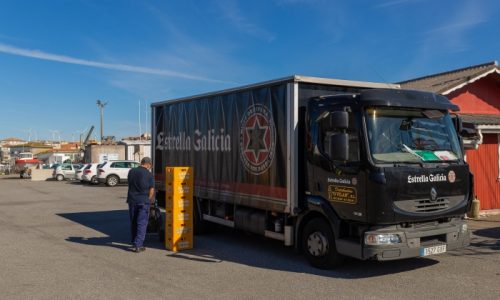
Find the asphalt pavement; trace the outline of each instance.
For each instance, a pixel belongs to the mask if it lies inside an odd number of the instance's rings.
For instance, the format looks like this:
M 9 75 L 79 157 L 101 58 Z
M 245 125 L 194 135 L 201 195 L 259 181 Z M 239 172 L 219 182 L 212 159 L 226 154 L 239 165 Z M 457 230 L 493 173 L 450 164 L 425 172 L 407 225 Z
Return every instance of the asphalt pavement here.
M 344 266 L 328 271 L 313 268 L 291 248 L 284 247 L 281 242 L 222 228 L 204 236 L 195 236 L 195 249 L 177 253 L 167 252 L 154 234 L 147 237 L 145 252 L 138 254 L 129 251 L 129 223 L 126 202 L 126 186 L 113 187 L 83 185 L 76 182 L 33 182 L 10 176 L 0 176 L 0 299 L 186 299 L 200 298 L 209 299 L 398 299 L 500 299 L 500 216 L 491 216 L 477 220 L 469 220 L 469 227 L 473 232 L 471 247 L 430 257 L 387 262 L 349 260 Z

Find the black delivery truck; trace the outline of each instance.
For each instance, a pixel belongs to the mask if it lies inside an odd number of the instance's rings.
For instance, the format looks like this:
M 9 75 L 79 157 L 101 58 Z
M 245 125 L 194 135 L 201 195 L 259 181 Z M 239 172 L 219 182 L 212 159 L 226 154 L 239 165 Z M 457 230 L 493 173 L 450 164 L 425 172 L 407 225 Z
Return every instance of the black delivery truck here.
M 443 96 L 426 92 L 399 89 L 398 85 L 295 76 L 227 90 L 152 104 L 153 160 L 159 207 L 165 206 L 165 166 L 193 166 L 195 185 L 194 233 L 202 233 L 212 222 L 283 241 L 286 246 L 296 246 L 314 267 L 327 268 L 338 265 L 346 255 L 359 259 L 391 260 L 438 254 L 469 245 L 470 236 L 464 216 L 470 207 L 473 195 L 473 177 L 465 160 L 460 138 L 461 120 L 451 113 L 459 108 Z

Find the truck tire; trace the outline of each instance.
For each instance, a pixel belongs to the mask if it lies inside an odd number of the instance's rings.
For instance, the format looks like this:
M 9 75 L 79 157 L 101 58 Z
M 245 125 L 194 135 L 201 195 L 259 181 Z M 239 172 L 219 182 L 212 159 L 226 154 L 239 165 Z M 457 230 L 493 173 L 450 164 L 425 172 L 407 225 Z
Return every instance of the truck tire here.
M 319 218 L 314 218 L 306 224 L 302 233 L 302 248 L 309 263 L 316 268 L 325 269 L 330 269 L 341 264 L 345 258 L 342 255 L 338 253 L 336 248 L 334 234 L 331 227 L 326 220 Z
M 119 178 L 118 177 L 114 175 L 111 175 L 106 178 L 106 185 L 112 187 L 116 186 L 119 182 Z
M 56 180 L 59 181 L 63 181 L 64 180 L 64 176 L 60 174 L 59 174 L 56 176 Z

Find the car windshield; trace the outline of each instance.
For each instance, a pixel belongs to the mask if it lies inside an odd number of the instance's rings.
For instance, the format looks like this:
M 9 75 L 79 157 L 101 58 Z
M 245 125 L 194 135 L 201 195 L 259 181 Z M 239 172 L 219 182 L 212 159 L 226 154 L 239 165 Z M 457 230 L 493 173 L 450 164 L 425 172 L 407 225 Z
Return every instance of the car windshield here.
M 443 112 L 436 110 L 418 110 L 402 109 L 380 108 L 368 108 L 366 111 L 366 118 L 367 130 L 371 154 L 375 161 L 380 162 L 409 162 L 436 161 L 452 161 L 460 159 L 462 156 L 460 145 L 450 116 L 447 112 Z

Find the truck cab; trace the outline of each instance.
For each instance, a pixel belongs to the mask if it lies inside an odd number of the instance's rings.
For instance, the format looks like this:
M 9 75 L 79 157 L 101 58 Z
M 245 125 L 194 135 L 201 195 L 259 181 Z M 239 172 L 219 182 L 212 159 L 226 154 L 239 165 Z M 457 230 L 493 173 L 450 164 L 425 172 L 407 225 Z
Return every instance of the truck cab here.
M 459 109 L 444 97 L 430 93 L 389 89 L 375 89 L 354 93 L 316 97 L 309 100 L 306 113 L 305 160 L 307 175 L 304 200 L 301 207 L 306 216 L 315 211 L 320 211 L 333 229 L 334 242 L 338 253 L 365 259 L 391 260 L 437 253 L 468 245 L 469 241 L 467 226 L 463 218 L 472 200 L 472 176 L 464 158 L 461 143 L 450 112 Z M 336 252 L 329 258 L 324 243 L 331 243 L 328 230 L 316 230 L 309 236 L 302 234 L 302 248 L 313 262 L 317 259 L 317 266 L 326 265 L 328 259 L 336 261 Z

